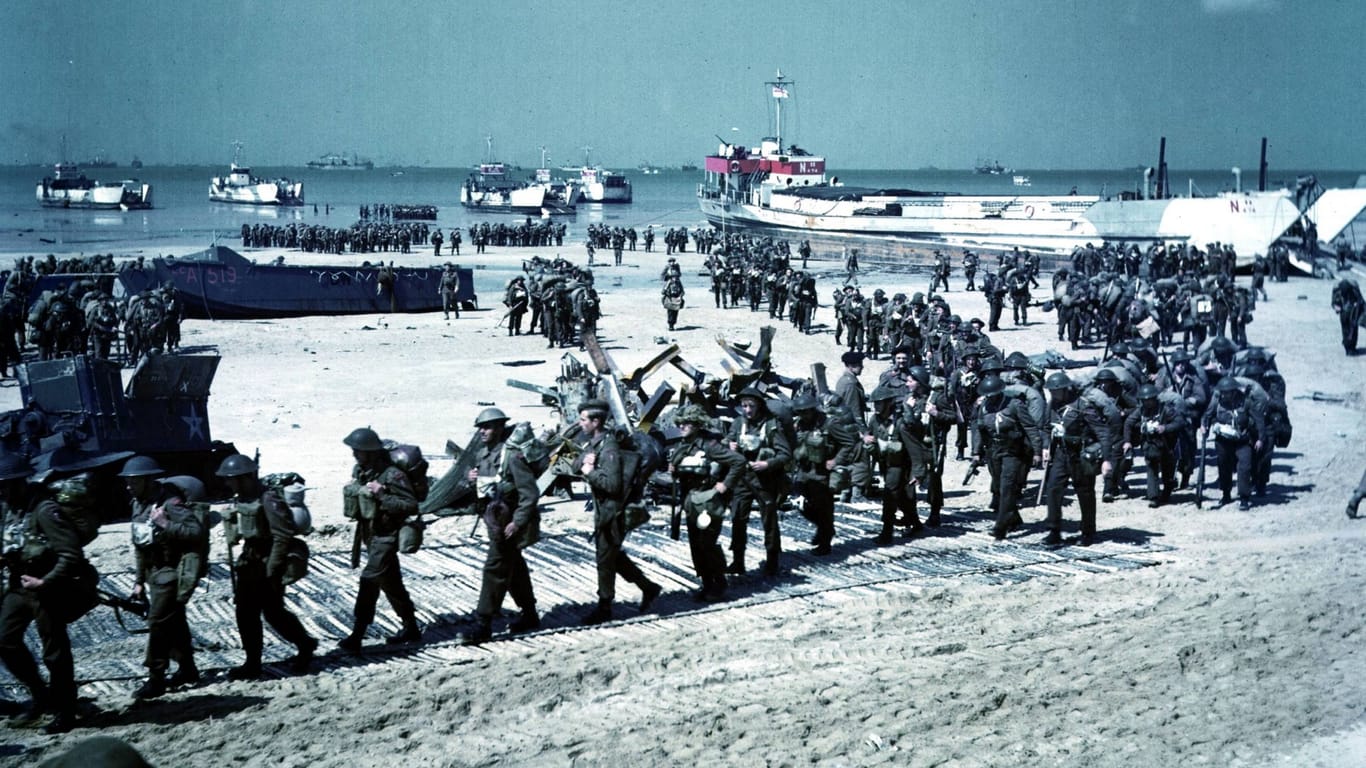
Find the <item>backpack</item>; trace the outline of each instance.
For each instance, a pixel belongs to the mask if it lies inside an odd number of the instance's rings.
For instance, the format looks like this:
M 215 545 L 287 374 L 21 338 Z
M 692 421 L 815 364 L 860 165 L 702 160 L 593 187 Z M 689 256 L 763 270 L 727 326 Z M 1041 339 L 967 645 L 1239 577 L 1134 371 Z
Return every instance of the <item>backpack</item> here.
M 413 445 L 398 444 L 393 441 L 385 441 L 384 446 L 388 450 L 392 463 L 400 469 L 407 476 L 412 490 L 418 502 L 426 501 L 430 488 L 430 480 L 427 474 L 430 465 L 423 456 L 420 447 Z

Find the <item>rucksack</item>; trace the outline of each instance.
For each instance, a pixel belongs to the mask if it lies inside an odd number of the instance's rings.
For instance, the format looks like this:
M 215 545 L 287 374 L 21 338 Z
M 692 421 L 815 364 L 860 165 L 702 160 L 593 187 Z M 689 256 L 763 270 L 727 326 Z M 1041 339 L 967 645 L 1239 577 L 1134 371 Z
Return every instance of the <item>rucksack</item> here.
M 427 474 L 429 465 L 423 456 L 420 447 L 413 445 L 398 444 L 393 441 L 385 441 L 384 446 L 388 450 L 392 463 L 400 469 L 407 476 L 412 490 L 418 502 L 426 501 L 430 488 L 430 480 Z

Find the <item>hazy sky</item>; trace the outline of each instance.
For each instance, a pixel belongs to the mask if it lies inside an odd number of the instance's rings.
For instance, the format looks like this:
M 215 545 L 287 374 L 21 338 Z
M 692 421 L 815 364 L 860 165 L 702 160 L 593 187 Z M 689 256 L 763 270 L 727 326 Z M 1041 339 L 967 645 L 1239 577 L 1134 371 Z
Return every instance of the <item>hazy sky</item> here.
M 383 164 L 465 165 L 482 159 L 488 134 L 502 160 L 534 167 L 545 144 L 555 165 L 576 163 L 590 144 L 594 161 L 610 166 L 677 165 L 715 151 L 717 135 L 751 145 L 772 130 L 766 82 L 780 69 L 796 82 L 784 116 L 784 137 L 828 158 L 832 172 L 842 168 L 970 167 L 980 156 L 1022 169 L 1118 168 L 1155 163 L 1159 136 L 1168 136 L 1168 162 L 1175 168 L 1256 167 L 1260 137 L 1268 136 L 1273 169 L 1366 169 L 1366 64 L 1362 60 L 1366 5 L 1362 0 L 1043 0 L 651 2 L 478 0 L 348 1 L 157 0 L 134 2 L 5 0 L 0 9 L 0 163 L 56 161 L 63 132 L 72 161 L 102 154 L 122 162 L 227 164 L 237 139 L 254 165 L 297 165 L 329 151 L 356 152 Z

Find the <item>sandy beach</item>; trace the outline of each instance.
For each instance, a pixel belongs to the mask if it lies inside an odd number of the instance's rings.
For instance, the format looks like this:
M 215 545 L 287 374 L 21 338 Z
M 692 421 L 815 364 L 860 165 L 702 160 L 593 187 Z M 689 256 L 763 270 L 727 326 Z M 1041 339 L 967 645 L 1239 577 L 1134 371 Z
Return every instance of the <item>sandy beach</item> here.
M 639 540 L 657 542 L 667 563 L 641 553 L 636 561 L 670 590 L 659 613 L 637 616 L 633 587 L 619 586 L 619 622 L 587 630 L 574 624 L 593 588 L 591 561 L 557 572 L 532 561 L 532 580 L 548 619 L 542 631 L 473 648 L 459 642 L 474 600 L 435 605 L 437 595 L 477 593 L 483 541 L 463 518 L 428 529 L 428 548 L 453 554 L 463 565 L 409 577 L 430 642 L 414 652 L 322 657 L 312 674 L 227 683 L 223 667 L 205 667 L 206 683 L 144 704 L 130 698 L 138 679 L 82 678 L 83 650 L 76 650 L 89 724 L 59 738 L 0 726 L 0 765 L 32 765 L 91 735 L 125 738 L 157 766 L 472 766 L 495 765 L 1335 766 L 1366 762 L 1366 624 L 1359 595 L 1366 568 L 1366 520 L 1348 520 L 1343 505 L 1364 469 L 1366 357 L 1344 358 L 1325 280 L 1271 283 L 1248 333 L 1253 342 L 1271 348 L 1288 386 L 1294 441 L 1277 453 L 1269 494 L 1250 510 L 1194 506 L 1190 490 L 1155 511 L 1139 496 L 1099 506 L 1102 553 L 1146 558 L 1147 567 L 1024 569 L 1018 579 L 928 575 L 880 580 L 856 574 L 951 547 L 977 557 L 993 556 L 985 529 L 986 481 L 962 489 L 963 462 L 947 461 L 945 529 L 880 551 L 859 523 L 876 513 L 846 509 L 837 561 L 807 558 L 794 511 L 784 519 L 793 569 L 777 586 L 747 574 L 736 601 L 704 609 L 688 600 L 687 542 L 667 543 L 658 513 Z M 555 256 L 555 250 L 497 248 L 455 260 L 475 270 L 481 309 L 447 321 L 439 313 L 184 323 L 183 347 L 222 353 L 209 405 L 213 436 L 260 455 L 262 470 L 304 474 L 317 533 L 309 541 L 321 563 L 341 559 L 351 542 L 339 499 L 352 462 L 342 437 L 358 426 L 422 447 L 438 474 L 445 442 L 468 443 L 475 414 L 492 403 L 517 420 L 548 427 L 556 418 L 534 393 L 506 386 L 509 377 L 552 387 L 569 350 L 547 349 L 543 336 L 511 337 L 499 325 L 502 282 L 530 255 Z M 718 338 L 757 341 L 760 325 L 774 324 L 777 372 L 804 378 L 815 361 L 841 371 L 829 307 L 818 311 L 819 332 L 808 337 L 760 312 L 714 309 L 697 253 L 680 255 L 688 294 L 677 332 L 668 331 L 655 282 L 666 256 L 627 252 L 628 267 L 594 269 L 603 309 L 601 343 L 623 370 L 632 371 L 674 340 L 690 363 L 723 376 Z M 579 501 L 544 500 L 546 546 L 581 547 L 590 517 Z M 1053 314 L 1038 312 L 1031 325 L 990 334 L 998 348 L 1030 354 L 1058 348 Z M 103 574 L 131 569 L 126 526 L 110 525 L 89 550 Z M 927 276 L 885 271 L 861 274 L 863 290 L 925 291 Z M 1011 536 L 1009 554 L 1041 552 L 1043 507 L 1027 507 L 1025 533 Z M 226 584 L 197 596 L 222 624 L 211 636 L 234 638 Z M 987 317 L 981 293 L 966 293 L 956 269 L 946 298 L 959 315 Z M 354 596 L 355 573 L 322 569 L 309 576 Z M 838 283 L 836 262 L 815 262 L 825 300 Z M 248 256 L 333 263 L 336 258 L 264 249 Z M 0 385 L 0 408 L 22 406 L 13 380 Z M 267 632 L 267 661 L 280 661 L 291 652 Z M 684 377 L 670 367 L 646 381 L 646 389 Z M 870 390 L 886 360 L 869 362 L 862 379 Z M 320 623 L 329 651 L 345 629 Z M 402 258 L 408 264 L 442 263 L 427 252 Z M 581 264 L 581 245 L 558 250 Z M 1063 511 L 1075 535 L 1075 506 Z M 211 634 L 191 618 L 200 642 Z M 1099 346 L 1072 356 L 1099 357 Z

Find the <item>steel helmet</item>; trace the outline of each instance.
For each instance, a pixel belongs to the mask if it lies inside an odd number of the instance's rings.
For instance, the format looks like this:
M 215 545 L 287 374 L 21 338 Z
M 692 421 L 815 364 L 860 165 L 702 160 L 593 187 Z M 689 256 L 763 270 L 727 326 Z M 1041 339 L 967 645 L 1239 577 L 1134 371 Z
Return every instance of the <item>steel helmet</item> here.
M 360 451 L 373 451 L 384 450 L 383 444 L 376 432 L 369 427 L 354 429 L 343 441 L 347 446 Z
M 805 412 L 814 412 L 819 410 L 819 404 L 815 396 L 808 394 L 804 394 L 792 401 L 791 410 L 798 413 Z
M 491 426 L 499 422 L 505 422 L 510 419 L 504 412 L 495 407 L 488 407 L 479 413 L 474 423 L 475 427 L 484 427 Z
M 1224 376 L 1218 383 L 1215 388 L 1216 392 L 1224 393 L 1227 392 L 1241 392 L 1242 390 L 1232 376 Z
M 909 373 L 910 377 L 923 387 L 928 387 L 930 384 L 930 372 L 926 367 L 919 365 L 915 365 L 910 368 Z
M 164 474 L 163 468 L 151 457 L 139 455 L 128 460 L 119 474 L 120 477 L 128 478 L 137 477 L 155 477 Z
M 884 383 L 877 385 L 868 397 L 869 401 L 876 403 L 896 399 L 902 392 L 899 388 Z
M 48 481 L 48 487 L 52 490 L 55 500 L 60 504 L 71 506 L 86 506 L 93 501 L 93 478 L 89 472 L 81 472 L 69 477 Z
M 1023 370 L 1029 367 L 1029 360 L 1022 352 L 1016 351 L 1009 354 L 1004 361 L 1004 367 L 1013 370 Z
M 1145 384 L 1138 390 L 1138 396 L 1140 400 L 1154 400 L 1158 398 L 1159 394 L 1158 388 L 1152 384 Z
M 1119 383 L 1119 378 L 1112 368 L 1102 368 L 1095 374 L 1094 381 L 1099 384 L 1108 383 Z
M 20 454 L 12 453 L 2 453 L 0 457 L 0 481 L 25 478 L 32 475 L 33 471 L 29 461 Z
M 220 477 L 235 477 L 255 474 L 258 470 L 257 464 L 242 454 L 234 454 L 225 458 L 215 473 Z
M 1048 376 L 1045 383 L 1045 388 L 1049 390 L 1059 390 L 1073 387 L 1074 383 L 1065 371 L 1056 371 Z
M 983 396 L 990 396 L 998 394 L 1004 391 L 1005 385 L 999 375 L 993 374 L 989 374 L 984 376 L 978 385 L 978 393 Z
M 207 498 L 207 493 L 204 483 L 197 478 L 187 475 L 178 475 L 159 479 L 158 483 L 167 490 L 174 489 L 182 494 L 182 498 L 187 502 L 199 502 Z
M 705 410 L 701 406 L 694 404 L 689 404 L 678 408 L 674 415 L 673 421 L 676 425 L 691 424 L 705 427 L 709 425 L 711 420 Z

